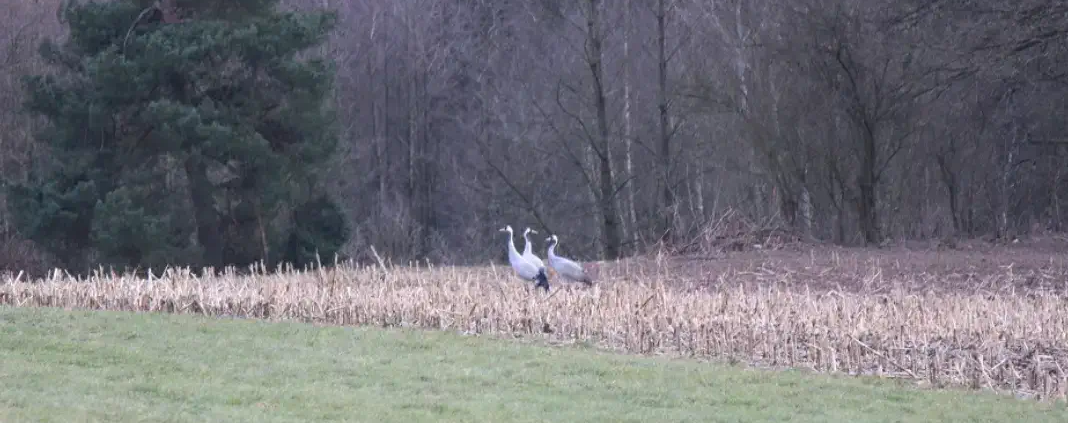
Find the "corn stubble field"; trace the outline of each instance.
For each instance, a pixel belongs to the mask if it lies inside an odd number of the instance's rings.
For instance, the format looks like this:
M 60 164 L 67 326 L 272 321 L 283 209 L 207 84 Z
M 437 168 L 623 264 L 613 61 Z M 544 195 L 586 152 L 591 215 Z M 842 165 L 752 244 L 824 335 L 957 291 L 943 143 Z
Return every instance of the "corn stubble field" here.
M 168 269 L 166 277 L 148 280 L 129 276 L 92 277 L 80 280 L 52 277 L 34 281 L 10 278 L 0 284 L 0 303 L 11 305 L 187 313 L 305 321 L 323 324 L 401 326 L 585 344 L 622 352 L 682 356 L 737 362 L 763 367 L 793 367 L 829 372 L 903 378 L 926 386 L 986 389 L 1042 400 L 1066 400 L 1068 375 L 1068 267 L 1061 249 L 990 248 L 985 251 L 838 250 L 823 247 L 804 251 L 739 252 L 715 258 L 641 258 L 598 264 L 595 287 L 563 286 L 555 277 L 551 294 L 532 291 L 504 265 L 482 267 L 342 266 L 331 269 L 198 278 L 180 269 Z

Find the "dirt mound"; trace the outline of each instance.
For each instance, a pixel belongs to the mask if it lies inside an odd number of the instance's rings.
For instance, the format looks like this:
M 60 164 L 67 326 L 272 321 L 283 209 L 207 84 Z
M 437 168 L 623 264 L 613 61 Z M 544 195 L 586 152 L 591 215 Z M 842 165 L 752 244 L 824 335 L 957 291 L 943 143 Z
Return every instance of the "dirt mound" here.
M 675 245 L 669 253 L 673 255 L 716 255 L 730 252 L 791 250 L 798 251 L 811 246 L 820 245 L 820 243 L 791 228 L 778 225 L 760 224 L 733 210 L 729 210 L 718 219 L 705 225 L 691 238 Z

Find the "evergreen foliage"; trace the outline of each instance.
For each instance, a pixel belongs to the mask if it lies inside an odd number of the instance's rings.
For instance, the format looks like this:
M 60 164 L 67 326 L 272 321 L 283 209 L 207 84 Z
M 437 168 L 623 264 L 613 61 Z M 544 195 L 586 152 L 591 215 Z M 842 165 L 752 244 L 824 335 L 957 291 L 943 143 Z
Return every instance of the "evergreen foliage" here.
M 344 240 L 334 235 L 348 230 L 341 209 L 325 195 L 320 197 L 297 208 L 294 213 L 294 227 L 287 240 L 285 257 L 296 266 L 301 267 L 315 263 L 320 259 L 324 261 L 329 260 L 339 253 Z
M 52 159 L 35 167 L 28 184 L 9 183 L 9 208 L 26 234 L 72 268 L 90 266 L 231 265 L 243 266 L 262 260 L 272 265 L 282 261 L 307 263 L 307 251 L 336 252 L 350 234 L 335 204 L 323 192 L 321 170 L 336 148 L 335 115 L 326 100 L 334 83 L 332 64 L 304 52 L 324 42 L 337 20 L 333 12 L 302 13 L 277 11 L 277 0 L 176 1 L 181 21 L 166 21 L 164 12 L 142 0 L 117 0 L 68 5 L 64 16 L 71 34 L 64 44 L 42 43 L 41 54 L 56 71 L 25 78 L 27 112 L 46 118 L 50 125 L 36 137 Z

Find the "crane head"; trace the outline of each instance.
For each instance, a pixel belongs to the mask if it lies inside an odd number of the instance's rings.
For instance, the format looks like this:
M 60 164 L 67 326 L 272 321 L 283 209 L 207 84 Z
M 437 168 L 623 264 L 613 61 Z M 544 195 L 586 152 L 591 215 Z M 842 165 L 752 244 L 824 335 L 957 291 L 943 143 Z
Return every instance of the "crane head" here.
M 524 237 L 527 233 L 531 233 L 535 234 L 539 233 L 536 230 L 532 229 L 529 227 L 525 228 Z
M 556 235 L 551 235 L 545 239 L 546 242 L 555 243 L 559 242 L 558 241 L 558 239 Z
M 501 232 L 507 232 L 512 233 L 513 231 L 512 227 L 510 225 L 506 225 L 506 226 L 498 230 Z

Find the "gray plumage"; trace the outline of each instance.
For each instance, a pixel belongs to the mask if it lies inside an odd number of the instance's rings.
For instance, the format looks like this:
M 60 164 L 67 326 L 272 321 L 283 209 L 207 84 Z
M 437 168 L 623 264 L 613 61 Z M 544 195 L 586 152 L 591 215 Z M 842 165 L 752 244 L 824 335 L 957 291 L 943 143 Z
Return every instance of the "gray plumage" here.
M 522 254 L 523 258 L 524 258 L 533 263 L 540 269 L 544 271 L 546 267 L 544 262 L 532 252 L 532 244 L 529 238 L 528 234 L 532 233 L 537 234 L 537 232 L 531 228 L 527 227 L 524 232 L 523 237 L 525 241 L 525 245 L 524 250 Z
M 514 243 L 514 234 L 512 226 L 508 225 L 500 230 L 502 232 L 508 232 L 509 236 L 508 243 L 508 255 L 511 266 L 514 270 L 521 278 L 535 282 L 535 287 L 540 287 L 548 291 L 549 287 L 547 275 L 544 269 L 540 269 L 537 265 L 523 257 L 516 249 Z
M 581 282 L 591 287 L 594 281 L 587 275 L 583 267 L 579 264 L 569 259 L 555 255 L 555 248 L 558 243 L 558 236 L 552 235 L 545 240 L 548 242 L 547 257 L 548 262 L 555 272 L 566 279 L 577 282 Z

